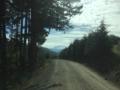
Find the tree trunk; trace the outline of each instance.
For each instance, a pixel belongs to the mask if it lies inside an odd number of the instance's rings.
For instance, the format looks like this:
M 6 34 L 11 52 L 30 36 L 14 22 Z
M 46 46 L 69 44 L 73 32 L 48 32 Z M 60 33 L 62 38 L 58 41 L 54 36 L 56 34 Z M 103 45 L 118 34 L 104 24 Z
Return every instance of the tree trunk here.
M 36 18 L 35 13 L 36 15 L 35 8 L 35 1 L 31 0 L 31 22 L 30 33 L 30 37 L 29 50 L 29 60 L 30 66 L 33 66 L 34 65 L 36 61 L 37 49 L 36 43 L 37 41 L 37 35 L 35 21 L 36 23 Z
M 23 13 L 21 13 L 21 22 L 20 26 L 21 24 L 20 37 L 20 59 L 19 57 L 20 61 L 19 59 L 20 63 L 20 68 L 23 69 L 24 69 L 24 62 L 23 49 Z
M 7 79 L 8 81 L 7 77 L 8 79 L 7 74 L 7 60 L 6 53 L 7 53 L 6 50 L 6 46 L 7 48 L 6 43 L 6 34 L 5 23 L 5 19 L 6 7 L 5 0 L 1 0 L 3 1 L 0 1 L 0 90 L 7 90 Z
M 28 34 L 28 13 L 26 11 L 25 20 L 25 26 L 24 39 L 24 53 L 25 63 L 27 66 L 28 62 L 28 44 L 27 46 L 28 42 L 27 44 Z

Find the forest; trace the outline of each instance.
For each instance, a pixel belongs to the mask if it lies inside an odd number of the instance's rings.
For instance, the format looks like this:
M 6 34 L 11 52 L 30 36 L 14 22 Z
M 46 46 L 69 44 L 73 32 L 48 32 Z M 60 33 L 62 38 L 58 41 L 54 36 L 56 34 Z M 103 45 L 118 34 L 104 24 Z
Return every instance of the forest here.
M 7 89 L 12 87 L 11 86 L 12 82 L 17 83 L 18 80 L 19 82 L 19 76 L 27 72 L 31 72 L 36 66 L 37 65 L 42 65 L 46 62 L 41 58 L 46 58 L 42 56 L 40 56 L 42 51 L 40 48 L 41 48 L 41 46 L 45 41 L 50 31 L 50 30 L 55 29 L 59 31 L 60 30 L 64 31 L 65 29 L 70 27 L 69 22 L 70 17 L 79 13 L 81 13 L 80 9 L 81 11 L 82 6 L 74 6 L 72 5 L 73 1 L 69 0 L 50 0 L 48 3 L 48 0 L 43 0 L 45 1 L 39 0 L 1 0 L 0 3 L 0 90 L 9 90 Z M 49 57 L 48 53 L 46 56 L 47 58 Z
M 85 36 L 81 39 L 76 40 L 72 43 L 66 48 L 61 51 L 59 55 L 45 47 L 42 47 L 42 44 L 47 40 L 46 37 L 50 34 L 51 30 L 62 31 L 66 32 L 66 30 L 68 30 L 73 27 L 70 23 L 71 18 L 74 16 L 82 13 L 82 8 L 85 7 L 81 4 L 75 4 L 76 2 L 81 0 L 46 0 L 0 0 L 0 90 L 19 90 L 15 88 L 17 87 L 16 86 L 24 81 L 30 79 L 32 77 L 32 73 L 37 69 L 45 66 L 49 61 L 50 60 L 54 60 L 52 59 L 57 58 L 75 61 L 86 65 L 94 69 L 100 73 L 103 74 L 114 72 L 115 72 L 112 77 L 111 75 L 110 78 L 115 77 L 117 76 L 116 80 L 120 81 L 120 70 L 119 72 L 120 66 L 120 37 L 114 35 L 110 35 L 108 31 L 107 32 L 107 27 L 103 20 L 100 25 L 96 28 L 96 30 L 90 33 L 86 36 Z M 23 80 L 26 76 L 27 78 L 28 79 Z M 44 79 L 46 78 L 45 76 Z
M 103 75 L 108 79 L 115 81 L 118 83 L 120 79 L 120 75 L 119 71 L 120 65 L 120 37 L 113 35 L 109 34 L 108 30 L 107 29 L 107 24 L 105 24 L 104 20 L 102 20 L 100 25 L 94 30 L 92 32 L 85 36 L 81 39 L 77 39 L 66 48 L 62 50 L 60 54 L 60 58 L 65 59 L 71 60 L 77 62 L 82 63 L 87 66 L 90 67 L 95 70 L 99 73 Z

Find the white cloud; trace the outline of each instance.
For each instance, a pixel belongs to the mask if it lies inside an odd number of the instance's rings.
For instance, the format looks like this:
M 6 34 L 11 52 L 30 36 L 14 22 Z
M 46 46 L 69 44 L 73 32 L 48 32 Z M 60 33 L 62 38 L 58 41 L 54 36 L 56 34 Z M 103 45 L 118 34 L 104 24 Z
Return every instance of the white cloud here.
M 54 30 L 53 30 L 47 38 L 47 40 L 43 45 L 44 47 L 53 48 L 57 46 L 62 46 L 63 48 L 66 47 L 76 39 L 81 39 L 84 35 L 88 34 L 88 30 L 86 30 L 92 28 L 90 26 L 86 28 L 85 27 L 83 31 L 83 28 L 78 27 L 67 31 L 66 33 L 62 32 L 58 32 Z
M 91 26 L 95 26 L 99 25 L 100 21 L 103 19 L 105 19 L 105 21 L 109 26 L 109 28 L 108 28 L 110 32 L 111 33 L 115 34 L 119 36 L 120 36 L 120 32 L 119 34 L 114 32 L 119 32 L 120 30 L 120 23 L 119 25 L 120 17 L 120 0 L 82 0 L 83 6 L 84 4 L 83 13 L 80 15 L 78 15 L 72 18 L 71 22 L 75 25 L 88 24 L 93 25 Z
M 77 15 L 72 18 L 70 22 L 71 23 L 76 27 L 76 28 L 72 30 L 68 30 L 68 33 L 67 31 L 65 35 L 63 32 L 60 32 L 52 31 L 50 35 L 47 37 L 47 41 L 42 45 L 49 48 L 52 48 L 58 46 L 67 46 L 72 42 L 73 42 L 74 39 L 83 37 L 85 34 L 89 33 L 89 29 L 93 27 L 95 27 L 99 25 L 101 20 L 104 19 L 105 19 L 105 21 L 109 26 L 108 28 L 110 32 L 110 34 L 114 34 L 118 36 L 120 36 L 120 0 L 81 0 L 81 2 L 84 6 L 82 10 L 84 12 L 80 15 Z

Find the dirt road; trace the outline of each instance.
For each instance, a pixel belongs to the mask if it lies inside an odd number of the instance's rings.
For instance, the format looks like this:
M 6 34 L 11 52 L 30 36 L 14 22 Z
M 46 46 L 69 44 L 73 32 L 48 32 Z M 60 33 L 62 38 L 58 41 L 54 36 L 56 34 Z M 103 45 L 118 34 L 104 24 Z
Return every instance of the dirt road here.
M 116 87 L 112 85 L 112 84 L 105 80 L 100 76 L 96 73 L 84 66 L 80 64 L 74 62 L 62 60 L 55 60 L 54 63 L 55 63 L 55 67 L 54 72 L 50 81 L 51 82 L 49 86 L 45 89 L 50 90 L 120 90 Z
M 43 73 L 40 69 L 34 71 L 32 78 L 25 83 L 23 83 L 23 86 L 21 86 L 17 89 L 14 90 L 120 90 L 112 84 L 106 80 L 105 80 L 99 75 L 95 72 L 85 66 L 78 63 L 72 62 L 73 61 L 61 60 L 54 60 L 49 62 L 52 62 L 47 64 L 45 69 Z

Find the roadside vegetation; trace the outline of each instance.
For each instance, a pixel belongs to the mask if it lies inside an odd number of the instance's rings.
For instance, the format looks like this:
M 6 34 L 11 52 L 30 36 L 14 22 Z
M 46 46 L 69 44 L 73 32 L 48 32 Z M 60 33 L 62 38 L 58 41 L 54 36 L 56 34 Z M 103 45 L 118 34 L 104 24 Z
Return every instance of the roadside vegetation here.
M 10 84 L 14 83 L 18 83 L 20 84 L 18 79 L 21 79 L 21 76 L 25 77 L 28 73 L 30 75 L 32 74 L 28 72 L 32 72 L 36 67 L 39 63 L 42 67 L 45 63 L 45 59 L 51 58 L 51 56 L 49 53 L 45 54 L 45 49 L 40 48 L 41 45 L 46 41 L 46 37 L 47 37 L 50 31 L 54 29 L 59 31 L 63 31 L 67 28 L 70 28 L 69 21 L 72 16 L 82 12 L 81 11 L 82 5 L 76 6 L 71 5 L 74 3 L 72 0 L 50 0 L 48 3 L 48 0 L 1 0 L 0 3 L 0 90 L 9 90 L 13 85 Z
M 51 30 L 62 31 L 64 31 L 72 27 L 69 22 L 72 16 L 83 13 L 81 11 L 82 7 L 84 6 L 77 4 L 79 5 L 77 5 L 73 3 L 80 0 L 24 0 L 1 0 L 0 3 L 0 90 L 14 90 L 12 89 L 18 90 L 20 89 L 16 89 L 16 88 L 18 84 L 20 85 L 24 82 L 31 78 L 34 71 L 39 68 L 44 71 L 44 68 L 49 61 L 54 58 L 58 58 L 57 54 L 53 52 L 46 48 L 41 47 L 42 45 L 46 40 L 46 38 L 49 34 Z M 106 74 L 112 73 L 111 76 L 109 77 L 118 77 L 118 82 L 120 78 L 120 72 L 118 68 L 119 67 L 120 69 L 120 38 L 116 36 L 112 35 L 108 35 L 107 29 L 105 23 L 104 25 L 104 21 L 102 21 L 100 26 L 98 27 L 96 31 L 91 32 L 88 36 L 83 37 L 83 39 L 79 40 L 75 40 L 69 47 L 64 49 L 60 54 L 60 58 L 68 59 L 83 63 L 93 68 L 99 72 L 103 74 Z M 45 76 L 43 79 L 46 78 Z M 40 71 L 39 76 L 41 72 Z
M 103 75 L 104 75 L 105 78 L 116 82 L 118 83 L 119 82 L 120 84 L 120 37 L 115 36 L 113 35 L 109 35 L 109 32 L 107 31 L 107 27 L 103 20 L 102 22 L 101 20 L 101 24 L 96 28 L 98 29 L 95 30 L 88 34 L 90 35 L 85 36 L 80 40 L 76 40 L 72 43 L 68 47 L 61 51 L 60 56 L 60 58 L 65 59 L 76 61 L 80 63 L 82 63 L 92 68 L 98 72 L 99 73 Z

